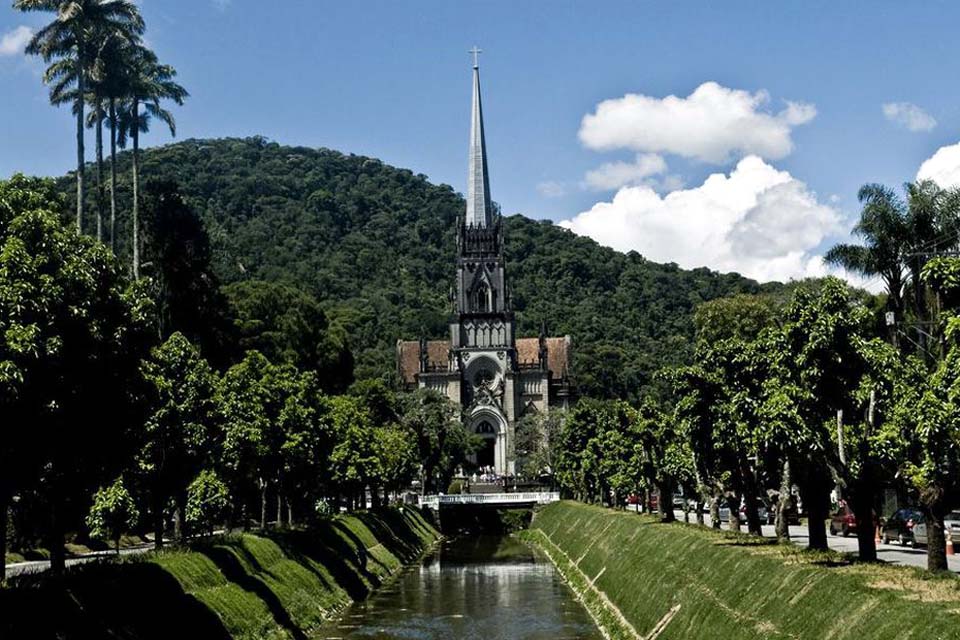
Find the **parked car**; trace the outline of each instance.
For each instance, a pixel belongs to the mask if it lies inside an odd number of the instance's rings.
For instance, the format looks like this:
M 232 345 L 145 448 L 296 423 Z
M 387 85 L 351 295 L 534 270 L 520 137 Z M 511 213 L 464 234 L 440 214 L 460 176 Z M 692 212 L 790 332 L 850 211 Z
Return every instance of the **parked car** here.
M 924 520 L 922 513 L 915 509 L 911 508 L 897 509 L 883 524 L 881 532 L 881 539 L 882 543 L 887 544 L 894 540 L 898 541 L 901 545 L 908 545 L 915 546 L 918 544 L 914 534 L 914 529 L 918 524 L 922 524 Z
M 857 522 L 856 517 L 852 509 L 844 503 L 832 517 L 829 528 L 830 534 L 835 536 L 840 534 L 846 537 L 857 532 Z
M 960 511 L 954 511 L 947 514 L 944 518 L 945 533 L 949 531 L 954 542 L 960 542 Z M 928 540 L 927 529 L 925 519 L 915 524 L 913 531 L 915 545 L 928 545 Z

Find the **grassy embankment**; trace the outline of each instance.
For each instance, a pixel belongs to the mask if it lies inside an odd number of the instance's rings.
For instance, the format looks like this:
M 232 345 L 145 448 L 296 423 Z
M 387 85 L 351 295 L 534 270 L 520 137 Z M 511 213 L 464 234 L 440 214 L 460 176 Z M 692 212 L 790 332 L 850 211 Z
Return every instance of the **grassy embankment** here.
M 666 525 L 653 518 L 570 502 L 560 502 L 538 512 L 530 530 L 523 535 L 546 550 L 609 637 L 633 639 L 746 638 L 852 639 L 923 638 L 927 640 L 960 638 L 960 580 L 953 576 L 934 576 L 913 568 L 853 563 L 836 553 L 816 554 L 794 547 L 679 523 Z
M 205 640 L 302 638 L 349 602 L 363 598 L 437 539 L 438 534 L 415 510 L 407 509 L 336 518 L 315 529 L 258 536 L 247 534 L 222 537 L 193 545 L 187 550 L 170 550 L 112 562 L 76 567 L 60 585 L 46 578 L 23 579 L 13 588 L 0 592 L 0 638 L 121 638 L 133 640 L 184 638 L 201 638 Z

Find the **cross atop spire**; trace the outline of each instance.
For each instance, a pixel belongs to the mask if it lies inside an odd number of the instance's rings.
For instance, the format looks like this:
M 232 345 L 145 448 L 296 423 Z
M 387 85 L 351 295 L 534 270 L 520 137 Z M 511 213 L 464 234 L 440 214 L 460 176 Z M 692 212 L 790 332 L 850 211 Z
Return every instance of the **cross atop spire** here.
M 479 66 L 478 56 L 483 51 L 475 46 L 467 52 L 473 55 L 473 68 L 478 70 Z
M 482 114 L 478 60 L 479 49 L 475 46 L 471 51 L 474 57 L 472 106 L 469 151 L 469 165 L 466 198 L 467 202 L 465 222 L 467 226 L 480 227 L 492 227 L 492 204 L 490 192 Z

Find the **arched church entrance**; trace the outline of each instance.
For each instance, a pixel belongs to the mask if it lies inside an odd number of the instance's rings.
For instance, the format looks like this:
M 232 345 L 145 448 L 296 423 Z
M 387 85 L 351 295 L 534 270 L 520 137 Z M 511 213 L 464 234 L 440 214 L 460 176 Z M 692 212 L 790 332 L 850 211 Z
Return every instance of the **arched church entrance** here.
M 481 420 L 476 427 L 475 433 L 482 438 L 482 444 L 476 454 L 476 462 L 479 467 L 494 467 L 496 463 L 497 430 L 489 420 Z

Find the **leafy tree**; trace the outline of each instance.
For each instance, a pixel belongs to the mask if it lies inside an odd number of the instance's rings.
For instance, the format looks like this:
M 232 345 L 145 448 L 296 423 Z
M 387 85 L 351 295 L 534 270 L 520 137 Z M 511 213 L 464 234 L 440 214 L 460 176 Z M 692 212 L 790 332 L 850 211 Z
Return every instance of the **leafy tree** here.
M 770 295 L 737 294 L 733 296 L 720 298 L 702 303 L 696 307 L 693 319 L 698 340 L 711 344 L 725 339 L 736 338 L 747 341 L 756 339 L 764 329 L 775 324 L 778 308 L 777 301 Z
M 331 479 L 336 483 L 339 493 L 346 497 L 348 506 L 355 508 L 364 508 L 364 491 L 380 474 L 380 461 L 376 445 L 376 436 L 370 414 L 356 398 L 349 396 L 337 396 L 332 399 L 331 413 L 336 439 L 330 458 Z
M 515 451 L 517 462 L 517 470 L 520 475 L 530 478 L 535 478 L 547 475 L 552 476 L 556 467 L 557 448 L 564 418 L 563 413 L 554 411 L 547 413 L 530 413 L 522 417 L 517 423 L 515 431 Z
M 63 533 L 68 515 L 82 516 L 80 506 L 99 484 L 116 475 L 118 463 L 128 452 L 128 429 L 133 420 L 136 373 L 149 333 L 150 304 L 139 289 L 129 290 L 118 264 L 104 247 L 60 225 L 62 202 L 50 182 L 18 176 L 0 183 L 0 410 L 9 424 L 22 426 L 8 429 L 0 446 L 0 519 L 5 519 L 13 488 L 37 487 L 47 499 L 49 545 L 54 572 L 64 570 Z
M 187 491 L 186 519 L 192 529 L 212 535 L 217 524 L 222 523 L 230 504 L 229 491 L 226 485 L 212 469 L 204 469 L 199 474 L 190 484 Z
M 198 349 L 179 333 L 174 333 L 164 344 L 154 349 L 150 359 L 144 363 L 143 374 L 151 388 L 150 404 L 152 411 L 144 426 L 143 442 L 138 456 L 139 468 L 146 475 L 152 496 L 152 508 L 156 547 L 162 546 L 164 508 L 171 497 L 176 504 L 175 537 L 179 542 L 184 538 L 189 483 L 195 478 L 221 440 L 221 427 L 217 410 L 217 376 Z
M 331 326 L 321 306 L 312 296 L 289 284 L 259 280 L 248 280 L 231 284 L 223 290 L 230 304 L 241 349 L 261 351 L 271 362 L 292 364 L 299 369 L 316 371 L 321 385 L 328 393 L 343 393 L 353 381 L 353 359 L 343 329 L 337 325 Z
M 296 370 L 289 366 L 274 366 L 260 352 L 250 351 L 241 362 L 230 368 L 222 377 L 220 410 L 224 421 L 224 457 L 225 475 L 231 494 L 239 503 L 245 524 L 247 500 L 254 491 L 259 495 L 261 528 L 265 528 L 267 523 L 268 490 L 272 487 L 277 491 L 277 510 L 279 522 L 282 503 L 283 446 L 285 441 L 282 418 L 289 397 L 296 393 Z
M 87 78 L 103 34 L 112 32 L 124 34 L 127 38 L 133 39 L 143 32 L 144 24 L 135 3 L 128 0 L 15 0 L 13 5 L 16 10 L 54 12 L 58 16 L 50 23 L 36 32 L 26 48 L 28 54 L 41 56 L 45 62 L 51 63 L 44 76 L 44 82 L 51 85 L 51 102 L 56 105 L 72 101 L 76 122 L 77 161 L 76 178 L 76 200 L 77 230 L 81 232 L 84 209 L 84 124 L 85 101 L 87 90 Z
M 135 526 L 139 517 L 139 512 L 133 498 L 125 486 L 122 478 L 118 478 L 107 488 L 101 487 L 96 493 L 86 523 L 93 537 L 113 541 L 118 555 L 120 551 L 120 540 L 123 534 Z
M 863 336 L 867 310 L 852 303 L 851 291 L 838 279 L 826 278 L 819 289 L 799 289 L 786 311 L 783 332 L 767 350 L 772 372 L 767 377 L 765 387 L 770 396 L 766 416 L 787 416 L 764 423 L 775 431 L 765 434 L 783 444 L 797 473 L 802 497 L 808 514 L 809 543 L 811 548 L 827 549 L 825 522 L 829 509 L 830 480 L 839 467 L 836 434 L 837 415 L 852 415 L 854 393 L 864 373 L 865 364 L 859 349 Z
M 211 271 L 211 252 L 208 235 L 202 221 L 182 199 L 174 183 L 153 183 L 148 185 L 144 208 L 148 245 L 145 255 L 149 260 L 149 270 L 156 295 L 156 303 L 161 336 L 165 338 L 174 332 L 180 332 L 201 349 L 214 365 L 226 363 L 231 331 L 227 298 L 220 291 L 218 279 Z
M 412 436 L 416 444 L 421 474 L 421 490 L 425 493 L 434 493 L 448 486 L 457 466 L 465 462 L 467 456 L 473 452 L 476 444 L 463 426 L 459 413 L 459 407 L 438 392 L 426 389 L 419 389 L 401 398 L 401 424 Z
M 322 391 L 315 372 L 309 371 L 300 374 L 294 382 L 293 392 L 288 395 L 280 415 L 281 427 L 284 439 L 281 450 L 283 464 L 281 489 L 287 498 L 288 514 L 288 525 L 294 526 L 294 509 L 298 505 L 308 512 L 319 498 L 332 489 L 329 477 L 329 460 L 335 440 L 334 426 L 330 415 L 331 411 L 330 399 Z

